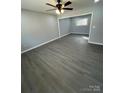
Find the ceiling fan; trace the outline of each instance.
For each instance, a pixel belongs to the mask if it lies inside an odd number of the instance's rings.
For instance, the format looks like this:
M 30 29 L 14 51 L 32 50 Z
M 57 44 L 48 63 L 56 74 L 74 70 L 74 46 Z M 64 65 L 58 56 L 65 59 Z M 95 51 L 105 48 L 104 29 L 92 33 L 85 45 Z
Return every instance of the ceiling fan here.
M 60 14 L 64 13 L 64 10 L 73 10 L 73 8 L 67 8 L 65 7 L 69 5 L 73 3 L 71 1 L 67 1 L 67 2 L 63 4 L 61 0 L 57 0 L 57 4 L 55 5 L 49 4 L 51 3 L 47 3 L 45 4 L 53 7 L 54 7 L 54 9 L 46 10 L 47 11 L 51 11 L 56 10 L 57 15 L 58 14 Z

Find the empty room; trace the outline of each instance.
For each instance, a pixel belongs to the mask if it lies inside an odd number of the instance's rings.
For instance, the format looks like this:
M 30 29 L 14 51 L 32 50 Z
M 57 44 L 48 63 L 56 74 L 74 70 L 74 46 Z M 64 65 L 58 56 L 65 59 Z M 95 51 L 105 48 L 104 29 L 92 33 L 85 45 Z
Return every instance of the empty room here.
M 103 93 L 103 0 L 21 0 L 21 93 Z

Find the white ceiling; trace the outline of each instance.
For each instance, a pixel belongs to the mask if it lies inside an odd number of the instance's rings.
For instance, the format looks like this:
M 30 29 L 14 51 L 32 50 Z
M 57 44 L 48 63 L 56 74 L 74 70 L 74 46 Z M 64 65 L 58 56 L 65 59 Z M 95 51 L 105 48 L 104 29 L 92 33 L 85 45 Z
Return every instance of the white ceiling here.
M 56 5 L 56 0 L 21 0 L 21 7 L 22 9 L 26 9 L 40 12 L 52 13 L 52 14 L 56 12 L 54 11 L 50 12 L 52 11 L 47 11 L 45 10 L 52 9 L 54 8 L 45 4 L 48 3 L 48 2 L 52 4 Z M 95 0 L 61 0 L 64 2 L 68 1 L 72 1 L 72 5 L 67 6 L 69 7 L 73 7 L 75 11 L 76 10 L 81 9 L 86 7 L 91 6 L 95 4 L 94 1 Z M 66 12 L 70 12 L 72 11 L 68 11 Z

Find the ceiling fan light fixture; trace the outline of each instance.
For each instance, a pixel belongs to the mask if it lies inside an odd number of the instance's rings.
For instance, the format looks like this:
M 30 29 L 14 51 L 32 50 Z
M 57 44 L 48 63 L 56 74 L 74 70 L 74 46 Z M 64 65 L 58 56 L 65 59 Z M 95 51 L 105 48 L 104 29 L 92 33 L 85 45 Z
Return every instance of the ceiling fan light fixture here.
M 60 14 L 60 12 L 57 8 L 56 12 L 59 16 Z
M 63 8 L 61 11 L 62 15 L 64 12 Z
M 54 7 L 54 9 L 46 10 L 47 11 L 51 11 L 56 10 L 56 14 L 58 14 L 59 15 L 64 13 L 64 10 L 73 10 L 73 8 L 69 8 L 65 6 L 67 6 L 73 3 L 70 1 L 68 1 L 64 3 L 60 0 L 57 0 L 57 4 L 55 5 L 48 3 L 45 4 L 52 7 Z

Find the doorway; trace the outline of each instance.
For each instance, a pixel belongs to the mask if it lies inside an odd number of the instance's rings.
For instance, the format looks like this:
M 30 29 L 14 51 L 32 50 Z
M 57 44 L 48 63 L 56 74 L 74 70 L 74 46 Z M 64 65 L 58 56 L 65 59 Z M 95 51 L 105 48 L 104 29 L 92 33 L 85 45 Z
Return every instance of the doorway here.
M 91 27 L 92 15 L 92 13 L 90 13 L 86 14 L 77 16 L 68 17 L 64 18 L 60 18 L 59 21 L 60 32 L 60 36 L 61 36 L 65 35 L 69 33 L 74 34 L 78 34 L 83 36 L 85 40 L 86 39 L 89 40 Z

